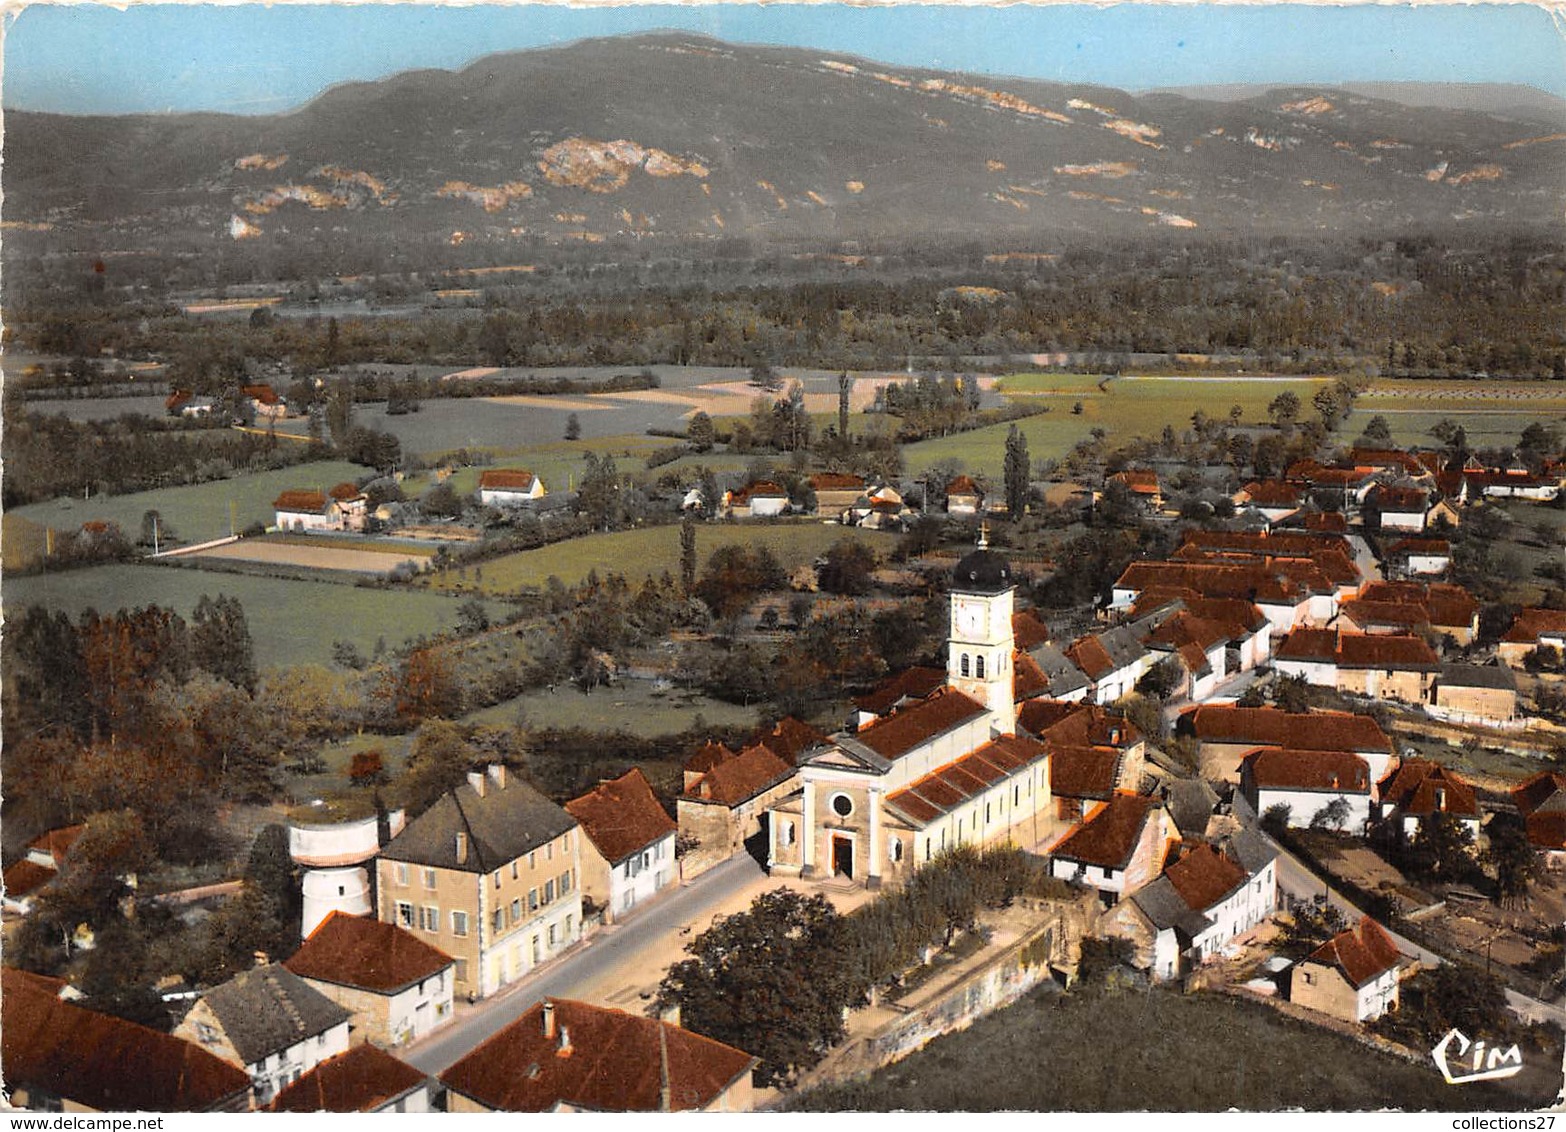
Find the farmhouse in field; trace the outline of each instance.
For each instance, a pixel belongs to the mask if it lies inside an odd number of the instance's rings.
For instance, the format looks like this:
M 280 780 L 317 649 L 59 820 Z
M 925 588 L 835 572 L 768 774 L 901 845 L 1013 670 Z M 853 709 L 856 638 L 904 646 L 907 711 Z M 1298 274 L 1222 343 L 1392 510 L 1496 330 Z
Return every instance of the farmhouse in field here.
M 1401 972 L 1408 962 L 1384 928 L 1369 917 L 1364 917 L 1356 927 L 1344 930 L 1295 965 L 1291 972 L 1290 997 L 1293 1002 L 1346 1021 L 1366 1023 L 1397 1007 Z
M 775 517 L 789 510 L 789 497 L 787 491 L 772 481 L 754 481 L 735 491 L 725 492 L 719 512 L 726 517 L 747 518 Z
M 481 473 L 479 485 L 480 503 L 485 506 L 507 507 L 524 505 L 544 496 L 546 492 L 541 480 L 532 472 L 522 469 L 490 469 Z

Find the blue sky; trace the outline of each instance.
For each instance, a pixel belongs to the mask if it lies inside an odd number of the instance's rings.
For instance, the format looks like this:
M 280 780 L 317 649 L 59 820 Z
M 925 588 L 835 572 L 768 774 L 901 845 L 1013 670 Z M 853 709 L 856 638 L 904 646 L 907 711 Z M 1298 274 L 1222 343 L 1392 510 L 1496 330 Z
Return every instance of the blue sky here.
M 33 5 L 6 18 L 2 99 L 5 107 L 76 113 L 212 110 L 246 115 L 294 108 L 333 84 L 421 67 L 455 68 L 488 53 L 661 28 L 687 29 L 741 42 L 802 45 L 857 54 L 892 63 L 1130 88 L 1232 82 L 1285 83 L 1390 80 L 1522 83 L 1566 97 L 1566 20 L 1530 3 L 1387 5 L 1027 4 L 993 7 L 892 4 L 876 7 L 817 4 L 700 4 L 575 8 L 558 5 L 219 5 L 136 4 L 124 11 L 93 5 Z

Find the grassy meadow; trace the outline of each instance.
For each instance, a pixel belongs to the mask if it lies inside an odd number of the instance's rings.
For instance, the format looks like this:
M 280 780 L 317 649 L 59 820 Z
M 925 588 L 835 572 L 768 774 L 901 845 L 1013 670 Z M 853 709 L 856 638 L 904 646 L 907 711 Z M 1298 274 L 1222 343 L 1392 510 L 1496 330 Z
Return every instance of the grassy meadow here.
M 228 595 L 239 599 L 246 612 L 259 667 L 304 663 L 330 664 L 333 641 L 346 640 L 368 656 L 381 637 L 390 649 L 412 639 L 454 627 L 460 602 L 448 595 L 418 591 L 373 589 L 342 584 L 212 572 L 197 569 L 142 565 L 108 565 L 53 574 L 6 578 L 5 602 L 12 612 L 36 603 L 75 614 L 90 607 L 102 612 L 151 604 L 171 607 L 188 619 L 201 595 Z
M 592 569 L 603 575 L 622 573 L 633 586 L 665 572 L 679 576 L 680 530 L 678 524 L 611 533 L 597 534 L 493 559 L 474 567 L 421 576 L 413 585 L 437 591 L 480 591 L 493 595 L 510 594 L 520 589 L 542 587 L 552 575 L 569 586 L 581 583 Z M 703 524 L 697 530 L 697 560 L 702 566 L 717 547 L 736 544 L 752 547 L 768 546 L 788 570 L 812 561 L 842 537 L 858 538 L 884 556 L 895 544 L 895 536 L 807 520 L 776 523 Z

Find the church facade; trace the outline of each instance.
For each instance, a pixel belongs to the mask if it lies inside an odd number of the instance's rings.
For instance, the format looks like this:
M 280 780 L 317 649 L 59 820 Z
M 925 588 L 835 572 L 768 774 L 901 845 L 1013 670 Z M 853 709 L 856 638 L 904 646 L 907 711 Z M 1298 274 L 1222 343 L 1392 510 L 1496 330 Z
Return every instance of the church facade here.
M 872 888 L 901 882 L 914 869 L 951 847 L 1012 841 L 1033 845 L 1050 825 L 1051 797 L 1047 751 L 1043 744 L 1017 731 L 1013 678 L 1015 588 L 1007 561 L 981 545 L 957 565 L 951 591 L 946 684 L 925 699 L 851 732 L 840 733 L 799 753 L 799 788 L 768 810 L 768 863 L 773 874 L 821 879 L 843 878 Z

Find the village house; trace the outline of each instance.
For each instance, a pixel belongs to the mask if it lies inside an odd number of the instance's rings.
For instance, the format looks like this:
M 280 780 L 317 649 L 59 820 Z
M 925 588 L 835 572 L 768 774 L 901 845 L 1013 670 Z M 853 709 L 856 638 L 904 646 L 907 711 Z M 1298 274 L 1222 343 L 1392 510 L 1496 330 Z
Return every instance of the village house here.
M 279 1093 L 270 1104 L 271 1112 L 330 1112 L 334 1113 L 365 1112 L 430 1113 L 429 1080 L 426 1075 L 373 1045 L 358 1045 L 343 1053 L 321 1062 Z
M 480 504 L 484 506 L 509 507 L 524 506 L 544 496 L 547 492 L 539 477 L 529 470 L 521 469 L 489 469 L 481 473 L 479 483 Z
M 1472 785 L 1450 770 L 1429 760 L 1408 758 L 1378 786 L 1377 819 L 1392 826 L 1400 837 L 1412 838 L 1423 823 L 1437 814 L 1445 814 L 1455 819 L 1477 840 L 1482 816 L 1477 796 Z
M 840 518 L 866 494 L 867 484 L 863 477 L 849 473 L 834 473 L 824 472 L 811 475 L 808 480 L 816 500 L 815 514 L 819 517 L 830 518 Z
M 6 966 L 0 970 L 0 991 L 4 1012 L 0 1035 L 0 1061 L 4 1068 L 8 1107 L 39 1112 L 91 1113 L 248 1111 L 251 1106 L 251 1080 L 244 1071 L 191 1042 L 109 1015 L 71 1004 L 60 997 L 62 982 Z
M 1342 830 L 1361 834 L 1369 823 L 1372 797 L 1372 774 L 1364 759 L 1348 751 L 1264 747 L 1247 754 L 1240 762 L 1240 794 L 1258 819 L 1277 806 L 1288 808 L 1287 826 L 1305 829 L 1318 819 L 1327 820 L 1331 817 L 1330 807 L 1341 799 Z
M 1334 594 L 1340 601 L 1355 596 L 1363 580 L 1352 545 L 1344 535 L 1336 532 L 1283 530 L 1271 531 L 1232 531 L 1192 529 L 1186 531 L 1173 557 L 1177 561 L 1268 564 L 1280 573 L 1314 589 Z M 1318 602 L 1311 606 L 1311 615 L 1319 620 L 1327 615 L 1328 606 Z
M 251 1079 L 255 1105 L 264 1107 L 281 1090 L 322 1061 L 348 1050 L 350 1011 L 316 990 L 281 964 L 273 963 L 248 970 L 204 993 L 175 1030 L 173 1035 L 194 1042 L 220 1058 L 244 1069 Z
M 1199 744 L 1205 777 L 1237 781 L 1239 760 L 1259 746 L 1352 753 L 1363 759 L 1369 768 L 1372 782 L 1384 777 L 1395 755 L 1394 745 L 1371 716 L 1345 712 L 1315 711 L 1301 715 L 1269 707 L 1250 708 L 1222 705 L 1205 705 L 1185 710 L 1176 723 L 1177 734 L 1194 737 Z
M 1551 502 L 1559 496 L 1563 484 L 1559 474 L 1535 474 L 1523 468 L 1464 470 L 1463 479 L 1470 497 L 1508 498 L 1539 502 Z
M 970 516 L 977 515 L 983 506 L 984 493 L 973 479 L 965 475 L 959 475 L 945 486 L 946 509 L 948 514 L 955 516 Z
M 1106 907 L 1114 904 L 1124 895 L 1142 887 L 1157 874 L 1166 843 L 1176 835 L 1176 826 L 1160 798 L 1119 792 L 1088 811 L 1086 817 L 1050 848 L 1050 871 L 1054 877 L 1096 889 Z
M 855 712 L 852 723 L 856 731 L 881 718 L 891 715 L 894 711 L 925 699 L 946 684 L 946 674 L 943 669 L 915 666 L 892 674 L 885 678 L 870 692 L 854 698 Z
M 1091 681 L 1088 699 L 1100 705 L 1112 703 L 1134 690 L 1136 683 L 1165 655 L 1148 646 L 1147 639 L 1164 615 L 1161 611 L 1130 622 L 1078 638 L 1064 651 L 1065 658 Z
M 1111 602 L 1105 611 L 1112 615 L 1127 612 L 1135 606 L 1147 607 L 1143 596 L 1150 593 L 1250 601 L 1268 618 L 1273 636 L 1286 634 L 1297 624 L 1325 625 L 1337 612 L 1336 584 L 1312 562 L 1294 559 L 1290 566 L 1278 561 L 1146 561 L 1131 562 L 1113 585 Z
M 1118 793 L 1139 793 L 1145 769 L 1145 737 L 1130 723 L 1097 707 L 1037 699 L 1023 706 L 1018 722 L 1020 730 L 1034 734 L 1048 751 L 1051 791 L 1055 799 L 1055 818 L 1068 823 L 1078 822 L 1099 803 L 1107 802 Z
M 1277 908 L 1276 852 L 1259 834 L 1243 829 L 1216 846 L 1206 842 L 1177 842 L 1168 853 L 1161 875 L 1135 891 L 1105 916 L 1104 934 L 1130 940 L 1137 949 L 1134 965 L 1160 980 L 1175 979 L 1217 956 L 1237 937 L 1263 923 Z
M 789 497 L 787 491 L 775 483 L 768 481 L 754 481 L 735 491 L 725 492 L 720 510 L 722 516 L 740 519 L 751 518 L 776 517 L 789 510 Z
M 466 783 L 446 793 L 388 843 L 377 862 L 377 916 L 411 931 L 454 959 L 455 993 L 460 996 L 489 996 L 575 944 L 582 930 L 578 821 L 524 782 L 511 780 L 504 765 L 492 764 L 484 771 L 469 771 Z
M 441 1074 L 449 1112 L 744 1112 L 755 1103 L 751 1076 L 758 1059 L 732 1047 L 693 1033 L 667 1021 L 567 999 L 544 999 Z
M 1133 499 L 1149 511 L 1155 512 L 1163 509 L 1164 497 L 1157 472 L 1150 469 L 1132 469 L 1109 475 L 1105 481 L 1106 488 L 1111 484 L 1121 485 L 1128 491 Z
M 1511 790 L 1512 800 L 1524 820 L 1529 842 L 1542 856 L 1547 866 L 1556 870 L 1566 865 L 1566 774 L 1558 771 L 1542 771 L 1519 784 Z
M 1386 549 L 1386 563 L 1392 572 L 1412 576 L 1435 576 L 1443 574 L 1451 568 L 1452 562 L 1450 541 L 1440 538 L 1413 537 L 1396 540 Z
M 1461 517 L 1456 508 L 1437 493 L 1420 486 L 1379 486 L 1367 496 L 1366 506 L 1379 508 L 1379 528 L 1384 532 L 1420 532 L 1442 527 L 1454 528 L 1460 525 Z
M 1294 462 L 1285 471 L 1283 479 L 1300 487 L 1309 494 L 1330 496 L 1333 506 L 1346 512 L 1363 504 L 1370 491 L 1378 485 L 1381 471 L 1370 467 L 1325 466 L 1312 458 Z
M 1524 670 L 1527 656 L 1537 649 L 1549 648 L 1566 654 L 1566 611 L 1538 608 L 1522 608 L 1515 616 L 1511 625 L 1501 638 L 1497 646 L 1497 656 L 1501 662 L 1516 670 Z
M 566 811 L 578 821 L 586 839 L 581 852 L 583 901 L 603 910 L 605 923 L 613 922 L 679 879 L 675 857 L 676 824 L 658 801 L 647 778 L 639 768 L 633 768 L 620 778 L 603 781 L 592 791 L 565 804 Z
M 1427 710 L 1432 716 L 1453 722 L 1505 727 L 1517 721 L 1517 694 L 1516 681 L 1510 669 L 1501 665 L 1446 664 L 1442 666 L 1437 676 L 1432 701 Z
M 1203 702 L 1215 694 L 1218 686 L 1229 674 L 1227 664 L 1230 643 L 1233 636 L 1232 628 L 1198 616 L 1181 608 L 1163 619 L 1145 641 L 1157 658 L 1154 666 L 1167 660 L 1177 664 L 1183 676 L 1172 690 L 1172 697 L 1183 697 L 1195 702 Z
M 86 830 L 85 823 L 46 831 L 28 844 L 25 855 L 6 868 L 3 875 L 3 908 L 7 915 L 26 915 L 31 909 L 35 894 L 54 881 L 64 867 L 71 848 Z
M 979 549 L 958 562 L 951 587 L 946 687 L 851 734 L 842 732 L 798 756 L 800 789 L 771 809 L 768 863 L 774 875 L 850 879 L 872 888 L 904 877 L 951 845 L 988 843 L 1025 830 L 1034 838 L 1050 829 L 1050 796 L 1045 746 L 1016 732 L 1013 608 L 1015 586 L 1008 561 L 987 549 L 981 538 Z
M 368 517 L 368 496 L 355 485 L 345 482 L 334 486 L 328 493 L 341 525 L 341 529 L 361 532 L 366 529 Z
M 351 1012 L 350 1044 L 369 1042 L 387 1048 L 418 1041 L 453 1020 L 454 959 L 409 931 L 387 922 L 332 912 L 283 965 L 313 988 Z
M 1303 495 L 1297 486 L 1281 480 L 1251 481 L 1235 492 L 1231 498 L 1237 509 L 1257 511 L 1271 524 L 1281 522 L 1299 511 L 1303 501 Z
M 300 489 L 283 491 L 273 503 L 276 528 L 283 531 L 336 530 L 342 529 L 340 514 L 332 501 L 323 491 Z
M 1302 676 L 1307 682 L 1351 694 L 1421 704 L 1428 702 L 1440 665 L 1439 657 L 1421 637 L 1409 636 L 1348 634 L 1331 629 L 1297 629 L 1281 642 L 1275 654 L 1275 667 L 1282 676 Z
M 211 397 L 194 395 L 190 390 L 175 390 L 169 394 L 165 402 L 166 413 L 170 416 L 177 416 L 189 419 L 199 419 L 209 417 L 215 409 L 215 402 Z
M 1426 630 L 1451 637 L 1459 645 L 1471 644 L 1477 634 L 1479 606 L 1477 600 L 1462 587 L 1450 584 L 1404 580 L 1367 582 L 1354 600 L 1343 602 L 1338 627 L 1350 632 L 1404 634 Z
M 255 419 L 272 421 L 284 419 L 289 415 L 286 403 L 275 391 L 270 384 L 259 384 L 243 386 L 240 391 Z
M 1151 590 L 1143 592 L 1129 610 L 1129 616 L 1139 619 L 1152 612 L 1161 611 L 1167 616 L 1183 611 L 1221 628 L 1227 637 L 1223 670 L 1230 675 L 1251 670 L 1267 662 L 1272 653 L 1272 624 L 1257 606 L 1248 600 L 1228 598 L 1207 598 L 1188 593 L 1181 595 L 1167 591 Z
M 744 850 L 764 862 L 770 837 L 768 812 L 773 805 L 799 789 L 795 760 L 802 751 L 827 740 L 825 734 L 787 717 L 737 753 L 713 741 L 705 744 L 685 763 L 682 792 L 676 802 L 679 837 L 686 845 L 680 864 L 682 879 L 689 880 Z
M 1345 1021 L 1369 1022 L 1398 1007 L 1401 972 L 1408 962 L 1385 929 L 1367 916 L 1355 927 L 1344 930 L 1296 964 L 1291 970 L 1290 999 L 1295 1003 Z

